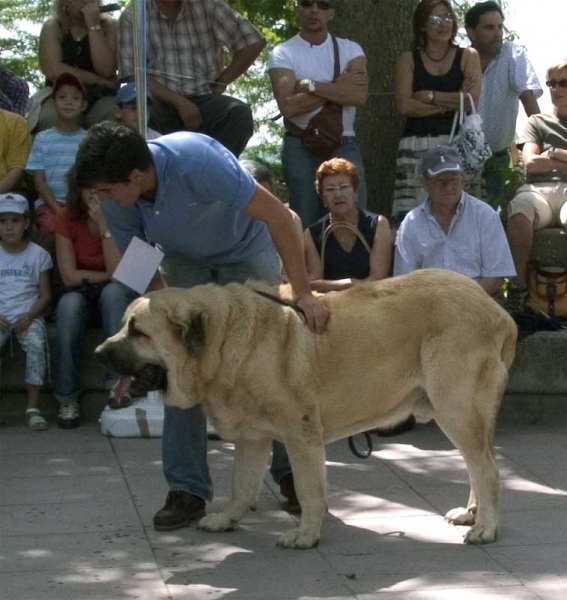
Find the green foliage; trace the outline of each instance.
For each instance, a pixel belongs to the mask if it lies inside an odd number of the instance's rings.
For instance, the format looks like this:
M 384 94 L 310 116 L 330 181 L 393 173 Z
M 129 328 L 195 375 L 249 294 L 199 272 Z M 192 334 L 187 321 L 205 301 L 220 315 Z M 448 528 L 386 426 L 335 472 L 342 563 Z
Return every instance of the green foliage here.
M 15 72 L 37 86 L 42 79 L 38 69 L 38 36 L 30 32 L 34 24 L 42 23 L 48 16 L 50 12 L 50 0 L 0 0 L 0 59 L 3 66 Z

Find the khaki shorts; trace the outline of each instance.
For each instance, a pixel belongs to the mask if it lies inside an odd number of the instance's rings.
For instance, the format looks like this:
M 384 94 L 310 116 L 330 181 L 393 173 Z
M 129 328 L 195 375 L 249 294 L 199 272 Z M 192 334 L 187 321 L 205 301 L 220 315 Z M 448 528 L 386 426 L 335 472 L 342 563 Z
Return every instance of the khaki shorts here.
M 508 219 L 517 214 L 523 214 L 533 225 L 534 229 L 540 229 L 557 226 L 567 227 L 567 182 L 550 182 L 546 183 L 526 184 L 519 188 L 516 195 L 510 204 L 508 214 Z

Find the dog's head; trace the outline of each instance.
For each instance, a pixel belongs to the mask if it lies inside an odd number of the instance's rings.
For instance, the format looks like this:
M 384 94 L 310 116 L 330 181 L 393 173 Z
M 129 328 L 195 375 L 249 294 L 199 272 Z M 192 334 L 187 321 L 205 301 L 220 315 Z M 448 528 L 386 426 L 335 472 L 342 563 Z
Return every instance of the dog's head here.
M 150 388 L 167 387 L 166 402 L 182 407 L 193 406 L 199 396 L 193 396 L 195 385 L 187 380 L 191 378 L 194 365 L 191 360 L 203 354 L 205 347 L 205 331 L 207 327 L 208 316 L 207 311 L 192 307 L 186 290 L 167 289 L 151 293 L 132 302 L 126 311 L 120 331 L 108 339 L 95 350 L 95 354 L 108 369 L 131 380 L 140 379 Z M 127 389 L 128 385 L 124 380 L 121 384 L 121 389 Z

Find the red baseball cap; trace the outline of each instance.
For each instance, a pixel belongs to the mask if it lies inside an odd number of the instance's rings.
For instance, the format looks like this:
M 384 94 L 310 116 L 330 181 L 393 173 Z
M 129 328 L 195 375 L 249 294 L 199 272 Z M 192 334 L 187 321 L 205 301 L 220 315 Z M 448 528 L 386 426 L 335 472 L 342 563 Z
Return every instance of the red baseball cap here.
M 59 88 L 63 85 L 70 85 L 75 87 L 80 90 L 86 100 L 87 98 L 87 93 L 86 89 L 84 85 L 76 76 L 71 73 L 67 72 L 63 72 L 58 76 L 53 85 L 52 88 L 51 96 L 54 97 Z

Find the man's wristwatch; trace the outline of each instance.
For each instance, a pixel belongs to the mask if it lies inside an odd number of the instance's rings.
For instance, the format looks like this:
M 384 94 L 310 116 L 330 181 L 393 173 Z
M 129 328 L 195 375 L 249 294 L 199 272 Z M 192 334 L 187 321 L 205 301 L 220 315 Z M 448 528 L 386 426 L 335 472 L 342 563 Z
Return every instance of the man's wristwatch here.
M 433 91 L 429 91 L 427 95 L 427 100 L 429 104 L 433 104 L 435 97 L 435 92 Z
M 108 230 L 104 232 L 104 233 L 101 237 L 102 240 L 107 239 L 113 238 L 109 230 Z
M 548 156 L 553 159 L 557 158 L 556 157 L 555 155 L 556 151 L 556 147 L 552 146 L 550 146 L 548 150 Z
M 309 79 L 307 80 L 306 80 L 308 92 L 312 93 L 316 91 L 316 86 L 315 81 L 311 80 L 313 79 Z

